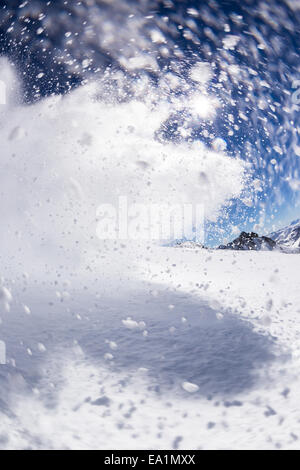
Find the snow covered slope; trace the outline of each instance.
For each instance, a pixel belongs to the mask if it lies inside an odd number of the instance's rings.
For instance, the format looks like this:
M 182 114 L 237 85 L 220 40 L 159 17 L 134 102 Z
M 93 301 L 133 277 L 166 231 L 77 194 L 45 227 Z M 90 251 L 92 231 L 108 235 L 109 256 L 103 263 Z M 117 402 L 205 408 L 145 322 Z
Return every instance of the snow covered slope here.
M 300 219 L 298 219 L 290 224 L 290 225 L 268 235 L 279 245 L 285 248 L 296 249 L 300 249 Z
M 4 281 L 11 295 L 5 297 L 11 308 L 10 314 L 3 314 L 0 336 L 7 344 L 8 365 L 0 367 L 0 448 L 65 449 L 134 449 L 139 448 L 176 449 L 252 449 L 299 449 L 300 325 L 300 295 L 297 274 L 300 268 L 300 256 L 273 252 L 182 250 L 166 247 L 155 247 L 147 258 L 138 255 L 139 262 L 123 275 L 124 286 L 122 290 L 116 284 L 106 289 L 95 277 L 66 280 L 63 275 L 58 283 L 33 283 L 30 277 Z

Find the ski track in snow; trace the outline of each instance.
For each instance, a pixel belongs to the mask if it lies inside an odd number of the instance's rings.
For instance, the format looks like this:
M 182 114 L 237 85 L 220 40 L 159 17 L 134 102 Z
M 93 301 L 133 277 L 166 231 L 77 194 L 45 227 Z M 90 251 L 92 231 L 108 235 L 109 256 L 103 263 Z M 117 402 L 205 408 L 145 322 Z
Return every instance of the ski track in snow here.
M 104 293 L 98 288 L 69 287 L 69 296 L 63 297 L 48 287 L 41 286 L 33 292 L 16 283 L 11 289 L 13 299 L 10 313 L 6 315 L 0 332 L 7 344 L 9 364 L 1 367 L 1 412 L 0 437 L 1 448 L 78 448 L 82 449 L 97 448 L 171 448 L 298 448 L 300 410 L 298 401 L 300 344 L 298 323 L 300 299 L 297 284 L 300 258 L 296 255 L 273 253 L 244 253 L 166 248 L 156 248 L 149 263 L 143 262 L 118 296 L 114 295 L 116 284 Z M 121 322 L 129 318 L 138 324 L 138 328 L 128 328 Z M 31 314 L 25 312 L 20 300 L 30 306 Z M 198 387 L 185 386 L 185 381 Z

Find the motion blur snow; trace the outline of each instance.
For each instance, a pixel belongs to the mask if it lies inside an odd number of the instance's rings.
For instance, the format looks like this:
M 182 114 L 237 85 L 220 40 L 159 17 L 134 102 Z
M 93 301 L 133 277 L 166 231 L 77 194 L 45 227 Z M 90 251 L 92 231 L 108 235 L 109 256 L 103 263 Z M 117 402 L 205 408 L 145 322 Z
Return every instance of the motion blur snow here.
M 47 98 L 31 106 L 16 105 L 13 94 L 2 112 L 1 138 L 3 170 L 0 177 L 2 201 L 0 213 L 5 225 L 0 234 L 2 273 L 11 266 L 13 259 L 21 271 L 53 270 L 59 264 L 67 274 L 68 268 L 86 271 L 86 266 L 95 269 L 105 247 L 97 238 L 97 207 L 101 204 L 116 204 L 119 196 L 126 196 L 129 202 L 176 204 L 185 202 L 204 205 L 206 218 L 211 221 L 231 198 L 239 196 L 243 189 L 245 168 L 241 161 L 207 148 L 198 142 L 176 144 L 158 139 L 157 135 L 174 108 L 180 105 L 179 101 L 159 100 L 158 90 L 139 82 L 135 84 L 137 96 L 126 102 L 108 102 L 109 97 L 103 90 L 103 83 L 94 83 L 74 91 L 68 95 Z M 2 81 L 9 77 L 9 82 L 14 84 L 14 94 L 18 93 L 17 81 L 10 66 L 2 58 Z M 142 97 L 147 89 L 146 99 Z
M 14 283 L 14 300 L 10 314 L 6 316 L 0 334 L 7 340 L 8 364 L 1 367 L 1 418 L 0 431 L 2 448 L 32 448 L 63 449 L 120 448 L 205 448 L 298 448 L 298 402 L 300 345 L 297 327 L 300 302 L 298 284 L 299 256 L 268 252 L 227 252 L 156 247 L 148 264 L 141 257 L 138 280 L 127 280 L 127 291 L 105 295 L 101 286 L 96 282 L 69 288 L 71 298 L 63 302 L 55 296 L 55 286 L 50 284 L 39 285 L 38 292 Z M 21 314 L 20 299 L 31 306 L 31 315 Z
M 0 208 L 0 449 L 299 449 L 300 292 L 299 287 L 299 220 L 278 231 L 279 220 L 299 208 L 299 110 L 295 99 L 300 41 L 298 1 L 203 2 L 96 0 L 69 2 L 12 1 L 0 9 L 0 137 L 1 141 Z M 192 240 L 174 240 L 167 246 L 157 240 L 102 240 L 98 235 L 100 205 L 116 205 L 120 197 L 126 197 L 129 204 L 202 204 L 213 241 L 225 244 L 245 229 L 270 235 L 288 251 L 242 251 L 214 250 Z

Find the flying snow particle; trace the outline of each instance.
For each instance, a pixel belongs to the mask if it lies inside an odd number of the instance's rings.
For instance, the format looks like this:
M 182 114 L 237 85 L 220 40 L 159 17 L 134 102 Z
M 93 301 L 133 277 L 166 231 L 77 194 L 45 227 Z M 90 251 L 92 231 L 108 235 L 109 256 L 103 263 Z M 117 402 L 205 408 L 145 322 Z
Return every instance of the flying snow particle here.
M 142 373 L 146 373 L 150 370 L 149 369 L 142 367 L 141 366 L 138 370 L 138 372 Z
M 213 140 L 212 146 L 215 151 L 225 151 L 227 148 L 227 144 L 225 140 L 221 138 L 217 138 Z
M 187 382 L 183 382 L 182 384 L 182 388 L 189 393 L 194 393 L 198 391 L 199 390 L 199 386 L 193 383 Z
M 126 320 L 122 320 L 123 325 L 127 328 L 132 330 L 135 329 L 139 328 L 139 324 L 135 321 L 130 318 L 132 317 L 128 317 Z
M 150 32 L 151 39 L 153 43 L 162 44 L 167 42 L 166 39 L 162 33 L 162 32 L 156 29 Z
M 12 302 L 12 295 L 10 291 L 6 287 L 2 286 L 0 288 L 0 301 L 2 301 L 4 303 L 8 303 L 8 304 Z
M 46 352 L 46 348 L 42 343 L 38 343 L 37 347 L 39 351 L 43 353 Z
M 109 361 L 113 360 L 114 356 L 112 354 L 108 353 L 107 353 L 105 354 L 104 355 L 104 359 L 108 361 Z
M 232 50 L 236 47 L 240 40 L 240 37 L 235 35 L 231 35 L 229 34 L 222 40 L 224 49 L 227 49 Z
M 198 17 L 199 15 L 198 9 L 197 11 L 196 9 L 191 7 L 192 8 L 188 8 L 187 11 L 188 15 L 195 17 Z
M 212 73 L 211 67 L 209 63 L 203 62 L 199 62 L 193 66 L 190 71 L 190 78 L 195 82 L 204 84 L 211 80 L 213 74 Z
M 31 314 L 31 310 L 30 309 L 27 305 L 23 305 L 23 309 L 26 314 L 29 315 Z

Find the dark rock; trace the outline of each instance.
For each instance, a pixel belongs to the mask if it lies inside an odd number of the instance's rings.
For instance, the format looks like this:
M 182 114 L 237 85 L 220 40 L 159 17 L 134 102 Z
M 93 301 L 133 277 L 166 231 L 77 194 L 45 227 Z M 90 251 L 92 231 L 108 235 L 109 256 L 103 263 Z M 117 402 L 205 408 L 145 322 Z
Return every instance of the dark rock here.
M 220 245 L 218 249 L 241 250 L 264 250 L 269 251 L 273 250 L 276 246 L 276 242 L 268 237 L 262 236 L 260 237 L 257 233 L 253 232 L 248 233 L 246 232 L 241 232 L 240 236 L 231 242 L 226 245 Z

